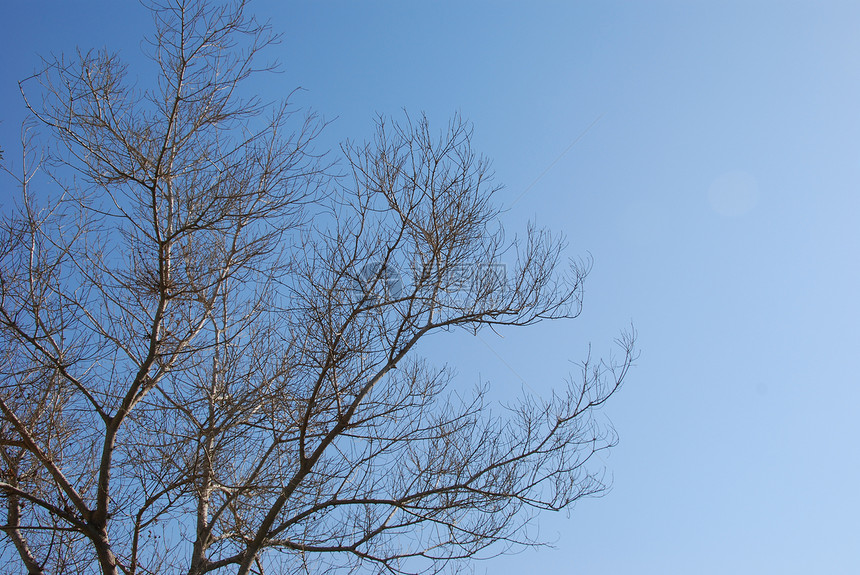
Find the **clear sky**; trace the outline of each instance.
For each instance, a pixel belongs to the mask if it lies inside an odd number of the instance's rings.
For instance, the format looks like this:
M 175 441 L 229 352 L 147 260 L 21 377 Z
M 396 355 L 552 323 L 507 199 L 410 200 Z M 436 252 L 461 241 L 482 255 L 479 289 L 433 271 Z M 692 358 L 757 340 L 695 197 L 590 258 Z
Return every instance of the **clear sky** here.
M 591 254 L 596 262 L 586 285 L 584 313 L 575 321 L 491 334 L 434 339 L 431 352 L 457 366 L 464 386 L 485 377 L 502 396 L 524 389 L 542 394 L 562 381 L 593 342 L 595 353 L 607 353 L 615 336 L 632 321 L 638 330 L 642 355 L 624 387 L 603 412 L 620 434 L 621 444 L 602 460 L 614 482 L 606 497 L 580 502 L 571 514 L 541 515 L 540 530 L 556 547 L 478 563 L 480 573 L 791 574 L 860 572 L 860 382 L 856 365 L 860 341 L 860 2 L 731 2 L 287 2 L 259 1 L 254 10 L 286 35 L 276 51 L 284 72 L 259 83 L 260 94 L 273 100 L 301 86 L 294 102 L 333 120 L 321 143 L 370 137 L 374 114 L 426 113 L 440 127 L 457 110 L 475 124 L 474 146 L 493 160 L 508 228 L 519 231 L 529 219 L 568 235 L 571 256 Z M 16 82 L 35 71 L 39 55 L 105 46 L 120 50 L 132 65 L 139 59 L 139 40 L 151 21 L 135 2 L 4 2 L 0 28 L 0 147 L 13 154 L 23 109 Z

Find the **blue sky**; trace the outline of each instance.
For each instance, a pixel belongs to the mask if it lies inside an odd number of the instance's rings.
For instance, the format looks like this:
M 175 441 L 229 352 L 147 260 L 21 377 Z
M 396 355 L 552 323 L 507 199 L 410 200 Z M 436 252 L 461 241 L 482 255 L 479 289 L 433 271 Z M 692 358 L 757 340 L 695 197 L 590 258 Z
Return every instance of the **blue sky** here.
M 860 573 L 860 417 L 860 376 L 855 365 L 860 345 L 860 233 L 860 2 L 425 2 L 265 2 L 256 3 L 254 11 L 286 36 L 271 54 L 282 60 L 283 72 L 258 83 L 259 94 L 274 100 L 302 86 L 294 101 L 332 121 L 320 144 L 370 137 L 374 114 L 426 113 L 439 126 L 457 111 L 475 124 L 474 147 L 493 160 L 508 228 L 517 231 L 530 219 L 568 236 L 571 256 L 592 254 L 595 264 L 586 286 L 584 312 L 578 320 L 494 334 L 433 339 L 431 353 L 457 367 L 464 386 L 487 378 L 502 397 L 525 388 L 541 395 L 561 383 L 592 343 L 596 353 L 609 353 L 613 338 L 632 321 L 640 335 L 641 356 L 626 385 L 605 410 L 622 441 L 602 462 L 615 480 L 606 497 L 580 502 L 571 514 L 541 515 L 540 529 L 557 547 L 479 562 L 478 573 Z M 107 45 L 135 62 L 150 19 L 136 2 L 51 2 L 38 0 L 6 4 L 0 30 L 0 145 L 12 156 L 23 109 L 15 82 L 33 72 L 39 55 Z

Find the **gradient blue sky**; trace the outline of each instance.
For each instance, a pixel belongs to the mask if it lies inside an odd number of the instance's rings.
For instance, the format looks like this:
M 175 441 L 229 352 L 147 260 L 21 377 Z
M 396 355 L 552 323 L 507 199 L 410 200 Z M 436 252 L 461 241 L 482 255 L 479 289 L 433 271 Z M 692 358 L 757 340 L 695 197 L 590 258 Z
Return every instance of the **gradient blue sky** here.
M 642 354 L 625 387 L 603 411 L 619 432 L 621 444 L 601 461 L 615 480 L 607 497 L 580 502 L 571 514 L 541 515 L 540 529 L 557 547 L 477 563 L 479 573 L 781 574 L 860 573 L 860 379 L 856 366 L 860 341 L 860 234 L 860 2 L 440 2 L 280 2 L 258 1 L 254 11 L 286 36 L 276 51 L 284 72 L 259 82 L 258 91 L 272 100 L 302 86 L 294 101 L 333 120 L 321 144 L 371 136 L 373 114 L 426 113 L 439 127 L 457 110 L 475 124 L 474 146 L 493 160 L 509 229 L 520 230 L 529 218 L 569 236 L 571 256 L 592 254 L 596 264 L 586 285 L 585 310 L 578 320 L 519 331 L 433 339 L 430 351 L 458 366 L 465 386 L 481 375 L 503 396 L 525 389 L 542 394 L 560 383 L 593 342 L 595 354 L 609 352 L 613 338 L 632 321 L 638 329 Z M 37 68 L 37 55 L 108 45 L 135 63 L 150 18 L 136 2 L 4 2 L 0 38 L 0 144 L 12 158 L 23 109 L 16 82 Z

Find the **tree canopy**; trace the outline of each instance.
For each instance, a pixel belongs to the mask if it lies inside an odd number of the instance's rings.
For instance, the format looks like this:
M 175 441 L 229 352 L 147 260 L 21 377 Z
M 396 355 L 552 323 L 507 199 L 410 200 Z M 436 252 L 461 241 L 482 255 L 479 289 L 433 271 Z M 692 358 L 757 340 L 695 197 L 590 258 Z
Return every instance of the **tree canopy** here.
M 588 465 L 592 454 L 613 444 L 615 435 L 592 416 L 620 385 L 635 357 L 633 333 L 621 335 L 619 358 L 583 361 L 580 379 L 571 379 L 549 399 L 528 396 L 491 410 L 484 386 L 465 385 L 415 347 L 432 332 L 528 325 L 578 316 L 588 264 L 566 260 L 564 238 L 531 225 L 523 237 L 505 240 L 488 162 L 471 149 L 471 126 L 458 116 L 437 132 L 426 118 L 377 119 L 377 132 L 366 144 L 345 143 L 336 162 L 313 147 L 324 125 L 313 115 L 244 95 L 242 84 L 259 71 L 256 56 L 277 38 L 249 14 L 246 5 L 173 0 L 151 6 L 156 28 L 147 45 L 159 79 L 146 89 L 136 88 L 119 56 L 101 50 L 47 61 L 43 71 L 21 84 L 32 118 L 52 135 L 50 153 L 42 154 L 25 129 L 23 167 L 4 167 L 20 191 L 15 211 L 0 226 L 0 498 L 6 512 L 2 557 L 7 566 L 35 573 L 317 573 L 359 569 L 391 573 L 433 572 L 473 556 L 536 543 L 524 529 L 537 511 L 562 509 L 603 489 L 600 470 Z

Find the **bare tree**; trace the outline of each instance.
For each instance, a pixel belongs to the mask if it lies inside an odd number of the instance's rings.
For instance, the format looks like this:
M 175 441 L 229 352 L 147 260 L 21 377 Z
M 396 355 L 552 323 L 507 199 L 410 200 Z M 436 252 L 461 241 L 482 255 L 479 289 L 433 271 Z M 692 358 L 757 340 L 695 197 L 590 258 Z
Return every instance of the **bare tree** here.
M 255 56 L 276 38 L 247 14 L 243 2 L 227 7 L 198 1 L 173 0 L 152 6 L 156 31 L 149 47 L 159 77 L 148 92 L 133 89 L 117 56 L 102 52 L 46 62 L 44 71 L 21 84 L 32 115 L 55 136 L 51 156 L 40 157 L 25 130 L 22 169 L 12 173 L 21 191 L 17 208 L 0 229 L 0 491 L 5 513 L 2 557 L 8 568 L 35 573 L 291 573 L 339 571 L 434 572 L 465 558 L 537 543 L 526 529 L 536 510 L 559 510 L 605 488 L 590 456 L 614 443 L 614 435 L 593 418 L 593 412 L 617 390 L 634 358 L 633 334 L 622 336 L 618 361 L 584 361 L 581 373 L 547 401 L 531 396 L 491 412 L 484 385 L 469 391 L 415 348 L 424 337 L 438 331 L 518 326 L 579 315 L 586 265 L 566 265 L 563 239 L 531 227 L 521 240 L 504 241 L 487 163 L 470 149 L 470 127 L 457 117 L 437 135 L 424 117 L 392 124 L 381 117 L 371 142 L 342 146 L 345 176 L 330 178 L 331 167 L 311 147 L 322 125 L 312 116 L 298 118 L 287 104 L 269 105 L 243 95 L 242 82 L 257 71 Z

